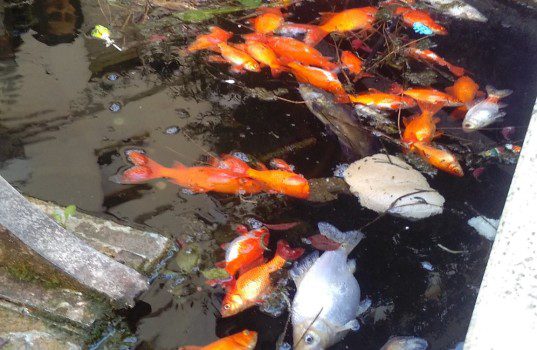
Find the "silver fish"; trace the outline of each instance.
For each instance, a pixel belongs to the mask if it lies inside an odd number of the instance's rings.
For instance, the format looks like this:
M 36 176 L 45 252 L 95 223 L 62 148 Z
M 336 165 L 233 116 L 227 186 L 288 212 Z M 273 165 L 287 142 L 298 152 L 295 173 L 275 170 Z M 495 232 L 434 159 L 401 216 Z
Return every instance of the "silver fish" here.
M 423 350 L 427 349 L 428 345 L 427 341 L 421 338 L 416 337 L 400 336 L 395 337 L 391 337 L 388 341 L 380 350 Z
M 291 275 L 297 287 L 297 292 L 293 300 L 291 314 L 292 318 L 294 347 L 295 350 L 318 350 L 325 349 L 343 339 L 349 330 L 359 330 L 359 323 L 356 317 L 364 310 L 364 302 L 360 302 L 360 287 L 354 275 L 356 265 L 354 260 L 347 260 L 348 255 L 361 240 L 365 236 L 359 231 L 342 232 L 328 223 L 318 223 L 319 229 L 322 234 L 342 244 L 338 250 L 324 252 L 320 257 L 317 251 L 311 254 L 293 267 Z
M 374 144 L 374 140 L 371 135 L 353 116 L 353 111 L 351 107 L 343 104 L 337 104 L 331 94 L 308 84 L 299 84 L 299 91 L 309 110 L 336 135 L 344 151 L 350 160 L 364 157 L 373 153 Z
M 436 10 L 436 11 L 455 18 L 474 21 L 483 22 L 487 22 L 487 17 L 474 7 L 460 0 L 422 0 L 430 7 Z
M 464 132 L 473 132 L 489 125 L 505 115 L 505 112 L 499 110 L 507 105 L 498 103 L 500 99 L 510 95 L 513 90 L 497 90 L 490 86 L 486 86 L 488 97 L 484 100 L 477 103 L 468 110 L 462 124 Z

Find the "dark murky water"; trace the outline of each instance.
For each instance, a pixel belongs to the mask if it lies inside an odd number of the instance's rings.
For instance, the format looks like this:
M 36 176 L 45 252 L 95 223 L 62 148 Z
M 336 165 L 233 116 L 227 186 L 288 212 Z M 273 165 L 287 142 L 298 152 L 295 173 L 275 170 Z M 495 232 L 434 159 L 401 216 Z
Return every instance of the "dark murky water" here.
M 308 228 L 271 234 L 274 242 L 282 236 L 296 244 L 305 233 L 312 234 L 317 221 L 328 221 L 344 230 L 360 228 L 378 216 L 360 207 L 354 197 L 342 196 L 335 202 L 318 204 L 263 195 L 244 199 L 219 195 L 192 195 L 165 181 L 135 186 L 120 186 L 107 179 L 125 165 L 123 150 L 134 147 L 143 149 L 166 165 L 178 160 L 191 165 L 207 152 L 221 153 L 238 150 L 261 157 L 300 141 L 306 146 L 283 156 L 308 178 L 328 176 L 342 159 L 338 144 L 303 105 L 277 101 L 264 101 L 247 97 L 240 86 L 291 89 L 286 98 L 300 100 L 291 79 L 282 82 L 258 75 L 228 77 L 228 73 L 195 60 L 178 65 L 153 65 L 161 75 L 143 67 L 135 54 L 118 52 L 82 35 L 98 23 L 106 23 L 94 1 L 43 0 L 31 6 L 3 9 L 0 33 L 0 173 L 25 194 L 65 204 L 76 204 L 81 210 L 146 225 L 173 238 L 208 240 L 207 247 L 218 251 L 212 236 L 231 235 L 229 224 L 242 222 L 250 215 L 267 222 L 303 221 Z M 499 218 L 515 166 L 490 165 L 478 182 L 469 173 L 461 180 L 440 173 L 429 181 L 447 200 L 445 214 L 415 223 L 386 217 L 365 228 L 366 238 L 352 254 L 359 264 L 356 275 L 364 295 L 372 299 L 374 308 L 361 319 L 362 329 L 350 335 L 333 349 L 378 349 L 391 335 L 416 335 L 428 339 L 432 349 L 447 349 L 464 338 L 491 245 L 466 225 L 467 219 L 475 215 L 466 203 L 488 217 Z M 482 87 L 488 84 L 516 91 L 508 100 L 507 120 L 497 126 L 517 125 L 516 139 L 522 139 L 536 95 L 537 18 L 534 10 L 506 2 L 471 1 L 491 19 L 485 24 L 446 20 L 451 35 L 436 39 L 439 53 L 470 70 Z M 272 349 L 284 326 L 287 315 L 274 318 L 252 309 L 226 320 L 217 317 L 221 294 L 204 286 L 202 277 L 185 281 L 171 293 L 171 283 L 160 276 L 127 318 L 138 336 L 140 349 L 172 349 L 185 344 L 199 344 L 247 328 L 261 332 L 257 349 Z M 297 8 L 293 20 L 310 21 L 318 11 L 343 8 L 321 1 Z M 502 142 L 498 129 L 481 133 L 493 143 Z M 44 15 L 51 6 L 62 10 L 62 18 Z M 468 253 L 460 255 L 450 254 L 438 248 L 437 244 Z M 422 260 L 430 262 L 435 268 L 431 273 L 421 267 Z M 445 132 L 460 135 L 455 129 Z M 223 82 L 235 78 L 235 84 Z

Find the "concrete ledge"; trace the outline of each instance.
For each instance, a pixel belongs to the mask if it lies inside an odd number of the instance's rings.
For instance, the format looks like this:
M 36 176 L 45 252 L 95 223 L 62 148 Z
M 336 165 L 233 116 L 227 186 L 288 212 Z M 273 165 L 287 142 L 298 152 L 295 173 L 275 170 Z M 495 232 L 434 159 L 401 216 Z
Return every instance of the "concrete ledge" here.
M 537 187 L 536 179 L 537 170 L 537 103 L 534 108 L 522 150 L 507 199 L 474 310 L 465 343 L 464 350 L 493 350 L 526 349 L 535 348 L 535 337 L 537 333 Z

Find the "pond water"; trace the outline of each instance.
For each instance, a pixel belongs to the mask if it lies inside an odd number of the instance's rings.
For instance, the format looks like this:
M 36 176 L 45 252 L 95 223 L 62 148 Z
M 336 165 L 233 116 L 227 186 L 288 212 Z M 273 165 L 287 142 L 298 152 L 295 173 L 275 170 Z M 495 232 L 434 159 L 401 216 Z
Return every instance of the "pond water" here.
M 164 165 L 179 161 L 191 166 L 209 152 L 217 154 L 238 150 L 263 159 L 274 153 L 292 164 L 307 178 L 331 177 L 335 166 L 345 160 L 337 141 L 304 105 L 276 99 L 268 101 L 253 97 L 251 88 L 286 89 L 285 99 L 301 100 L 292 78 L 273 79 L 267 74 L 230 75 L 224 67 L 211 65 L 197 58 L 166 61 L 170 48 L 180 47 L 209 25 L 189 27 L 188 39 L 180 38 L 170 46 L 156 44 L 120 53 L 85 35 L 94 25 L 107 22 L 95 1 L 36 1 L 32 4 L 2 9 L 0 33 L 0 174 L 24 194 L 66 205 L 73 204 L 85 212 L 114 218 L 126 223 L 143 225 L 180 241 L 201 241 L 207 256 L 223 254 L 217 245 L 233 237 L 231 226 L 252 217 L 268 223 L 302 222 L 295 230 L 271 233 L 271 245 L 282 237 L 299 246 L 302 238 L 316 233 L 316 222 L 328 221 L 344 231 L 364 227 L 365 238 L 350 256 L 358 261 L 356 275 L 364 296 L 371 299 L 373 308 L 360 318 L 361 329 L 333 347 L 337 349 L 379 349 L 391 335 L 413 335 L 425 338 L 433 349 L 448 349 L 464 339 L 491 245 L 465 223 L 477 213 L 499 219 L 515 166 L 490 162 L 478 180 L 469 172 L 461 179 L 440 173 L 427 180 L 446 198 L 446 211 L 441 215 L 415 222 L 385 216 L 375 221 L 377 214 L 361 207 L 355 197 L 344 195 L 328 203 L 316 203 L 267 195 L 244 197 L 187 193 L 169 182 L 155 181 L 141 185 L 117 185 L 108 179 L 127 165 L 123 151 L 139 147 Z M 507 117 L 493 129 L 473 135 L 468 144 L 477 149 L 504 143 L 500 131 L 504 126 L 516 126 L 515 139 L 521 144 L 537 92 L 537 70 L 533 60 L 537 53 L 537 17 L 534 9 L 505 1 L 470 1 L 490 19 L 484 24 L 443 18 L 450 36 L 435 38 L 438 52 L 449 60 L 468 69 L 479 84 L 515 90 L 507 100 Z M 172 349 L 185 344 L 203 344 L 246 328 L 260 332 L 257 349 L 272 349 L 284 328 L 288 314 L 274 318 L 253 308 L 227 320 L 217 316 L 223 292 L 206 286 L 198 272 L 183 280 L 159 276 L 133 309 L 124 313 L 141 349 Z M 318 12 L 366 4 L 352 1 L 316 1 L 292 8 L 290 20 L 306 23 L 314 19 Z M 217 22 L 229 30 L 245 32 L 230 21 Z M 458 130 L 445 128 L 445 134 L 468 138 Z M 464 253 L 455 255 L 439 248 L 438 244 Z M 172 259 L 165 269 L 178 272 Z M 432 263 L 433 271 L 422 268 L 423 261 Z M 290 152 L 284 147 L 296 145 Z

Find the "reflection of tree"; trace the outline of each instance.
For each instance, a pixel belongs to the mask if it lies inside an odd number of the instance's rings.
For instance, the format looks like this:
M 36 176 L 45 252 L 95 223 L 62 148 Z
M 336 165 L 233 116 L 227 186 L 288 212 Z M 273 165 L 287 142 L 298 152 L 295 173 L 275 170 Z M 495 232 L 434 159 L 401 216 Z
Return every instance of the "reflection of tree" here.
M 51 46 L 56 44 L 72 42 L 77 35 L 83 21 L 83 16 L 79 0 L 36 0 L 34 3 L 35 16 L 37 21 L 33 28 L 38 33 L 34 36 L 40 41 Z

